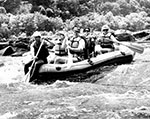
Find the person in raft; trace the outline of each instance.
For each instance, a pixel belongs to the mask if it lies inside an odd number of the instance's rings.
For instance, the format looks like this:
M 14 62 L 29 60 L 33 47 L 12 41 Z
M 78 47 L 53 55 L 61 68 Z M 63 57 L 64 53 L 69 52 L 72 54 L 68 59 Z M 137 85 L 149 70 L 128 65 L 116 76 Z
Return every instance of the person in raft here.
M 27 74 L 31 65 L 32 65 L 33 61 L 35 61 L 35 62 L 31 70 L 30 75 L 30 81 L 28 82 L 31 82 L 35 80 L 35 78 L 36 80 L 38 75 L 38 71 L 41 65 L 47 63 L 47 58 L 49 54 L 48 47 L 47 49 L 48 45 L 48 42 L 41 38 L 41 33 L 37 31 L 35 31 L 32 36 L 34 40 L 30 46 L 30 51 L 32 56 L 32 60 L 30 61 L 26 64 L 25 63 L 24 70 L 25 74 Z
M 86 45 L 85 41 L 80 35 L 80 28 L 76 27 L 74 27 L 74 30 L 75 36 L 70 39 L 69 38 L 69 42 L 67 48 L 68 49 L 69 49 L 71 54 L 72 54 L 75 59 L 76 57 L 76 61 L 80 61 L 84 59 Z
M 110 29 L 108 25 L 104 25 L 103 27 L 102 25 L 100 36 L 96 41 L 95 51 L 97 55 L 98 54 L 99 54 L 112 51 L 115 50 L 119 49 L 118 48 L 118 45 L 114 45 L 119 42 L 110 31 Z
M 52 50 L 53 51 L 55 52 L 49 56 L 48 61 L 50 64 L 63 64 L 67 61 L 61 57 L 63 56 L 67 56 L 67 51 L 66 50 L 67 44 L 67 40 L 65 31 L 58 31 L 56 34 L 55 45 Z

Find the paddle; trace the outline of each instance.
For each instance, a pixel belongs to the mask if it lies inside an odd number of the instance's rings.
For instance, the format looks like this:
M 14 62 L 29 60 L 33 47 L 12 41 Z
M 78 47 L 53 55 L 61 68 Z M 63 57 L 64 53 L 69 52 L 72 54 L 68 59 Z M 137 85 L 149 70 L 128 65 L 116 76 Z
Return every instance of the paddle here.
M 112 41 L 121 45 L 123 45 L 129 48 L 135 52 L 140 53 L 138 54 L 142 54 L 144 52 L 144 48 L 143 47 L 132 43 L 128 43 L 127 45 L 127 43 L 123 43 L 115 40 Z
M 129 48 L 135 52 L 138 52 L 136 53 L 142 54 L 144 52 L 144 48 L 141 46 L 131 43 L 125 44 L 127 43 L 119 42 L 119 41 L 114 39 L 114 40 L 107 39 L 113 42 L 118 44 L 123 45 Z
M 43 39 L 37 52 L 35 58 L 34 58 L 30 68 L 29 69 L 28 73 L 26 74 L 23 81 L 28 82 L 29 82 L 30 78 L 30 73 L 35 63 L 35 61 L 39 53 L 44 42 L 44 39 Z
M 70 54 L 70 49 L 68 47 L 68 60 L 67 65 L 67 69 L 69 69 L 73 63 L 73 57 L 71 53 Z
M 123 45 L 129 48 L 135 52 L 138 52 L 136 53 L 142 54 L 144 52 L 144 48 L 141 46 L 131 43 L 127 44 L 120 42 L 115 42 L 121 45 Z

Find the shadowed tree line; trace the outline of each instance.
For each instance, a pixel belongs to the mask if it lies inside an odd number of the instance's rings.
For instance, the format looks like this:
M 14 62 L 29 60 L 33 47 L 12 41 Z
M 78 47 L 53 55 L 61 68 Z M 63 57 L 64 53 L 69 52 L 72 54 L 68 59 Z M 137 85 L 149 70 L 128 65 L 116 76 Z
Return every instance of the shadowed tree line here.
M 35 30 L 42 31 L 52 32 L 54 33 L 61 29 L 70 30 L 76 26 L 83 28 L 87 28 L 88 26 L 92 30 L 100 30 L 103 24 L 108 24 L 111 29 L 115 30 L 119 29 L 123 29 L 131 31 L 137 31 L 146 29 L 150 28 L 150 0 L 0 0 L 0 37 L 1 41 L 6 39 L 10 39 L 14 34 L 17 38 L 24 31 L 29 37 Z
M 60 16 L 63 20 L 69 19 L 73 17 L 77 17 L 88 14 L 90 12 L 96 12 L 100 14 L 106 14 L 111 11 L 113 14 L 114 15 L 126 16 L 127 15 L 133 12 L 138 12 L 145 11 L 150 17 L 150 1 L 148 0 L 1 0 L 0 3 L 0 4 L 6 11 L 8 13 L 16 14 L 20 12 L 28 12 L 33 13 L 36 11 L 40 12 L 41 14 L 46 15 L 49 17 L 56 17 Z M 27 5 L 30 5 L 30 9 L 27 8 Z

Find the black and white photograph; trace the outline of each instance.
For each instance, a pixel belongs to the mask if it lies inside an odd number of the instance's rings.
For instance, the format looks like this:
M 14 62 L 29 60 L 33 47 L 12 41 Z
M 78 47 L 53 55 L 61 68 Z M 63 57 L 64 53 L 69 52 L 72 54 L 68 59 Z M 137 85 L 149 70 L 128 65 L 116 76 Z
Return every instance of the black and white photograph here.
M 0 0 L 0 119 L 150 119 L 150 0 Z

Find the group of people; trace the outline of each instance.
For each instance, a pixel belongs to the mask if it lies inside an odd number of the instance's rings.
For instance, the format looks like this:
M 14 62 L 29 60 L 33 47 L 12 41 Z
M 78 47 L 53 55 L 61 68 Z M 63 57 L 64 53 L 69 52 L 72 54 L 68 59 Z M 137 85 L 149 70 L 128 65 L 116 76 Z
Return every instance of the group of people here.
M 88 59 L 88 61 L 92 66 L 92 61 L 91 63 L 90 58 L 107 51 L 112 51 L 116 49 L 116 45 L 113 44 L 119 42 L 110 32 L 109 33 L 110 29 L 108 25 L 104 25 L 101 29 L 101 32 L 99 36 L 98 37 L 94 37 L 92 36 L 92 32 L 90 28 L 87 28 L 82 31 L 82 34 L 80 28 L 76 27 L 73 29 L 74 33 L 75 34 L 69 37 L 66 33 L 61 31 L 57 33 L 56 34 L 57 37 L 56 42 L 53 42 L 54 45 L 53 49 L 55 54 L 55 56 L 52 60 L 53 63 L 55 57 L 57 56 L 61 56 L 68 55 L 68 52 L 67 52 L 69 49 L 70 54 L 79 61 L 86 59 Z M 33 60 L 26 64 L 24 68 L 25 74 L 28 73 L 30 67 L 33 62 L 34 61 L 35 61 L 34 66 L 31 71 L 30 81 L 32 81 L 37 78 L 36 76 L 41 65 L 47 63 L 47 57 L 49 56 L 49 52 L 47 46 L 48 46 L 48 42 L 42 39 L 40 32 L 36 31 L 32 36 L 34 38 L 34 42 L 30 45 L 30 49 L 33 57 Z

